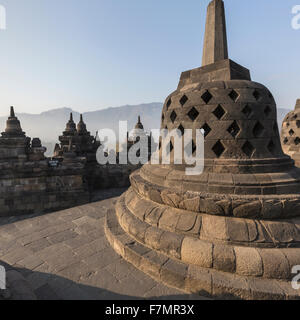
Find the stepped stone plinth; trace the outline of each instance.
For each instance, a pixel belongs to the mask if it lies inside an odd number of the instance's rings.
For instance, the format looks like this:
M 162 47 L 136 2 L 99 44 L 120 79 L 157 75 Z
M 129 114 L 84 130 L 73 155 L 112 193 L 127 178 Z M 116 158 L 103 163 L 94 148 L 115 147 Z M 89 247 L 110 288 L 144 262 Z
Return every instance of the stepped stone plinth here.
M 300 167 L 300 99 L 298 99 L 296 103 L 295 109 L 287 114 L 283 121 L 282 125 L 281 134 L 281 142 L 283 150 L 286 154 L 292 157 L 295 162 L 296 166 Z
M 176 91 L 167 97 L 162 112 L 161 129 L 178 129 L 202 129 L 204 133 L 204 144 L 205 164 L 203 173 L 199 175 L 186 175 L 185 166 L 148 164 L 131 175 L 131 187 L 118 201 L 115 214 L 107 215 L 106 235 L 116 251 L 140 270 L 169 285 L 189 292 L 218 297 L 250 299 L 298 299 L 300 292 L 292 288 L 292 267 L 300 264 L 300 170 L 294 166 L 294 161 L 282 151 L 277 122 L 275 101 L 270 91 L 261 84 L 251 81 L 249 70 L 228 59 L 225 17 L 223 0 L 213 0 L 209 5 L 207 18 L 203 59 L 203 67 L 183 73 Z M 196 150 L 198 141 L 193 141 Z

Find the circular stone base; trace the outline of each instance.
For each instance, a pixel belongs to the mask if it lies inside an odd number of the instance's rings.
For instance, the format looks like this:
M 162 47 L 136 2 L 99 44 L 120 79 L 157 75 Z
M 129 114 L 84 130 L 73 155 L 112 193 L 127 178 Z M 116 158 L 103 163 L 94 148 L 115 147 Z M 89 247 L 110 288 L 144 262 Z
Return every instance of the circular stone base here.
M 290 280 L 278 279 L 274 279 L 244 275 L 231 272 L 225 272 L 212 268 L 205 268 L 198 265 L 186 263 L 181 260 L 176 258 L 176 255 L 169 254 L 167 255 L 159 251 L 149 247 L 127 232 L 124 231 L 119 222 L 118 217 L 122 216 L 121 210 L 126 210 L 124 203 L 124 196 L 122 196 L 117 205 L 117 211 L 110 211 L 107 215 L 105 228 L 105 232 L 108 240 L 115 251 L 123 257 L 127 261 L 156 280 L 161 282 L 167 285 L 187 292 L 220 299 L 238 299 L 257 300 L 279 299 L 281 300 L 300 299 L 300 291 L 294 290 Z M 276 261 L 274 261 L 274 268 L 276 268 Z

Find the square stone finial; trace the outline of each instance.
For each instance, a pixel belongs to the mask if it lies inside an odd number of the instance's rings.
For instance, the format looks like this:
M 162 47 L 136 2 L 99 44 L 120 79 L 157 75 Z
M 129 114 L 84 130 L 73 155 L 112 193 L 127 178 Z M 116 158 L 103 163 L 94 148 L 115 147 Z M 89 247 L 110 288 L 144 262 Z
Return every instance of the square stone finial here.
M 207 10 L 206 24 L 204 42 L 203 51 L 202 66 L 208 65 L 222 60 L 228 59 L 228 48 L 227 39 L 226 24 L 224 2 L 221 0 L 214 0 L 209 3 Z

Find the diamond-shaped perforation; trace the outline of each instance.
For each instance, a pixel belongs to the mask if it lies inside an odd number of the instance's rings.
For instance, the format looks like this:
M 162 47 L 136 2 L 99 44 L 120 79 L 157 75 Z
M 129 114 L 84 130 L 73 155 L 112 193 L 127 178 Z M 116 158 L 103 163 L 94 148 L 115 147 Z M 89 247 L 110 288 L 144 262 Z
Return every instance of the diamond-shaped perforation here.
M 248 141 L 246 141 L 242 148 L 242 151 L 249 157 L 251 157 L 252 156 L 255 149 L 254 148 L 252 144 Z
M 242 111 L 242 114 L 243 112 L 248 119 L 252 113 L 252 109 L 250 108 L 248 104 L 247 104 Z
M 273 154 L 275 153 L 276 149 L 276 147 L 273 141 L 271 140 L 268 145 L 267 147 L 270 153 Z
M 229 93 L 229 97 L 235 102 L 236 102 L 239 96 L 239 94 L 234 90 L 233 90 Z
M 272 110 L 270 106 L 266 106 L 265 110 L 264 111 L 264 112 L 267 118 L 272 112 Z
M 193 139 L 192 141 L 192 151 L 194 155 L 195 151 L 196 153 L 197 147 L 195 143 Z
M 300 138 L 298 137 L 296 137 L 294 141 L 295 145 L 299 145 L 300 143 Z
M 210 127 L 206 122 L 200 129 L 204 130 L 203 131 L 204 137 L 205 137 L 211 132 L 211 128 Z
M 297 120 L 296 123 L 297 128 L 300 128 L 300 120 Z
M 166 115 L 162 114 L 162 122 L 164 122 L 165 116 Z
M 253 93 L 253 95 L 257 102 L 261 97 L 261 94 L 260 93 L 256 88 Z
M 213 112 L 213 113 L 219 121 L 220 120 L 221 120 L 223 116 L 224 116 L 226 112 L 222 106 L 220 105 L 218 105 L 216 109 Z
M 190 152 L 191 150 L 193 155 L 195 153 L 197 148 L 195 143 L 193 139 L 192 142 L 191 140 L 187 146 L 186 146 L 185 151 L 189 157 L 190 155 L 191 157 L 191 154 Z
M 290 125 L 290 123 L 288 121 L 286 124 L 286 127 L 289 127 Z
M 262 126 L 260 122 L 257 122 L 253 129 L 253 135 L 257 138 L 261 137 L 264 131 L 264 127 Z
M 187 114 L 192 121 L 195 121 L 198 116 L 199 116 L 199 112 L 193 107 L 188 113 L 189 114 Z
M 237 136 L 240 131 L 240 128 L 236 121 L 234 121 L 227 130 L 234 138 Z
M 188 97 L 185 95 L 180 99 L 180 103 L 183 107 L 185 105 L 188 100 Z
M 170 98 L 167 103 L 166 105 L 167 109 L 168 110 L 171 105 L 172 101 L 171 98 Z
M 185 130 L 183 126 L 182 125 L 181 123 L 179 127 L 178 128 L 178 129 L 181 133 L 181 136 L 185 135 L 184 134 L 184 130 Z
M 177 115 L 175 111 L 172 111 L 171 116 L 170 114 L 170 118 L 172 122 L 173 124 L 177 118 Z
M 225 149 L 223 145 L 220 141 L 220 139 L 212 148 L 212 150 L 218 158 L 224 153 Z
M 284 144 L 287 144 L 288 142 L 288 138 L 286 137 L 283 141 Z
M 172 141 L 170 141 L 166 148 L 166 150 L 167 154 L 168 154 L 173 151 L 174 147 Z
M 289 132 L 289 135 L 292 136 L 295 134 L 294 130 L 292 128 Z
M 209 103 L 213 96 L 212 97 L 211 93 L 207 90 L 201 97 L 203 101 L 207 104 Z

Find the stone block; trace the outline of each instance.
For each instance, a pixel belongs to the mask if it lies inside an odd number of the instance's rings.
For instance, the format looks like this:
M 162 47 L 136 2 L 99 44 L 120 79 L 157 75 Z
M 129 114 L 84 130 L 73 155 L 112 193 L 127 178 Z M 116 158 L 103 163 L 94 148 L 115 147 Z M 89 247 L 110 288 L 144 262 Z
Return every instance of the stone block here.
M 175 231 L 176 226 L 180 217 L 178 213 L 174 209 L 168 208 L 162 214 L 159 220 L 159 228 L 169 231 Z
M 183 209 L 190 211 L 197 212 L 199 212 L 200 208 L 200 198 L 198 197 L 194 197 L 196 198 L 188 199 L 184 199 L 182 203 Z
M 225 240 L 229 240 L 229 239 L 226 226 L 226 218 L 224 217 L 219 216 L 203 215 L 202 218 L 202 226 L 200 235 L 202 239 L 210 239 Z
M 213 268 L 221 271 L 234 273 L 236 270 L 236 262 L 235 253 L 233 247 L 229 245 L 226 245 L 214 244 L 213 249 Z
M 222 272 L 222 273 L 212 271 L 212 294 L 214 298 L 219 299 L 225 300 L 230 299 L 235 299 L 237 300 L 244 299 L 246 300 L 251 299 L 251 294 L 250 289 L 248 283 L 246 279 L 233 274 L 227 273 Z
M 156 250 L 158 250 L 160 247 L 160 240 L 164 231 L 158 229 L 153 227 L 151 227 L 147 229 L 145 233 L 145 244 Z
M 172 287 L 180 288 L 184 288 L 185 286 L 185 282 L 187 275 L 187 269 L 188 269 L 187 265 L 181 263 L 173 260 L 168 260 L 162 267 L 160 271 L 160 280 L 168 285 Z
M 174 257 L 178 259 L 181 259 L 181 247 L 184 236 L 165 231 L 161 236 L 160 241 L 160 251 L 172 257 Z
M 206 270 L 197 266 L 189 265 L 188 270 L 186 281 L 185 289 L 189 292 L 195 293 L 201 296 L 211 296 L 212 292 L 212 278 L 211 274 L 209 270 Z
M 280 249 L 258 249 L 259 253 L 262 256 L 264 274 L 262 275 L 266 278 L 279 279 L 289 279 L 290 277 L 290 267 L 287 259 L 283 253 Z
M 213 264 L 213 245 L 210 243 L 202 241 L 198 239 L 187 237 L 185 237 L 182 243 L 181 252 L 181 257 L 182 261 L 189 264 L 196 265 L 206 268 L 211 268 Z
M 246 222 L 244 219 L 228 218 L 226 218 L 226 227 L 229 239 L 234 242 L 248 242 L 249 237 L 248 236 L 248 230 Z
M 177 223 L 176 230 L 180 232 L 188 232 L 192 230 L 195 225 L 197 217 L 196 212 L 195 214 L 191 213 L 185 213 L 181 214 L 180 215 Z
M 234 248 L 236 260 L 236 273 L 240 275 L 249 276 L 254 276 L 258 277 L 263 275 L 263 266 L 261 257 L 256 248 L 238 247 Z
M 155 278 L 159 279 L 160 275 L 160 270 L 165 263 L 166 263 L 168 259 L 166 256 L 159 254 L 154 251 L 151 251 L 142 256 L 142 260 L 140 266 L 140 270 Z

